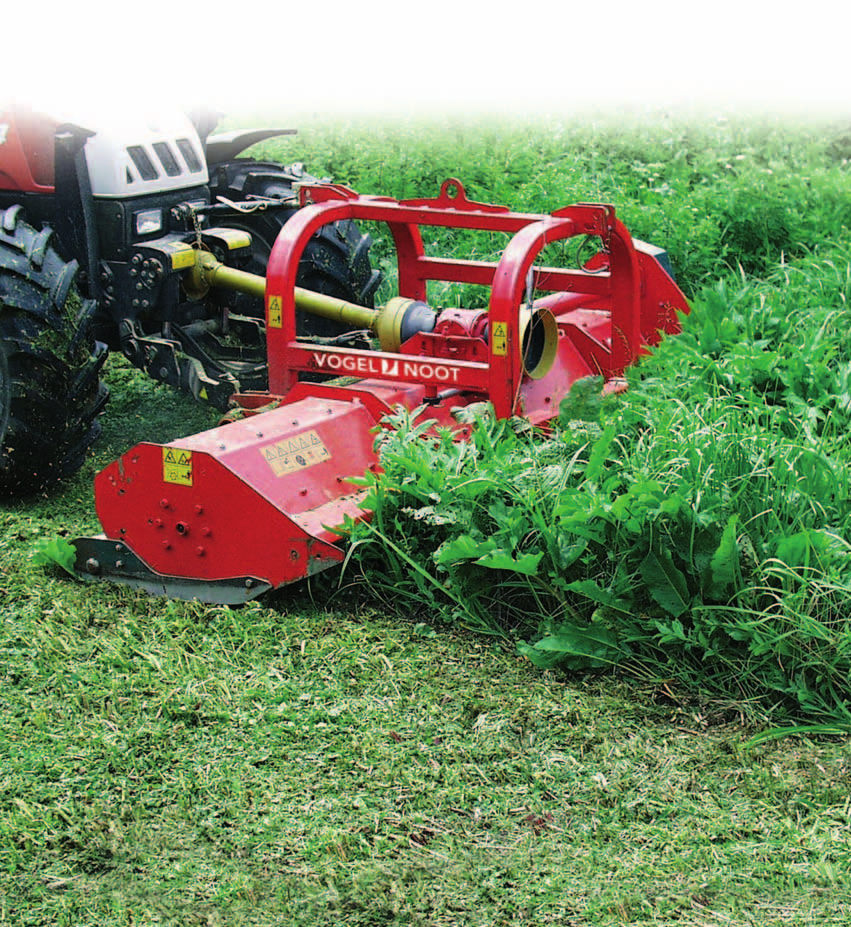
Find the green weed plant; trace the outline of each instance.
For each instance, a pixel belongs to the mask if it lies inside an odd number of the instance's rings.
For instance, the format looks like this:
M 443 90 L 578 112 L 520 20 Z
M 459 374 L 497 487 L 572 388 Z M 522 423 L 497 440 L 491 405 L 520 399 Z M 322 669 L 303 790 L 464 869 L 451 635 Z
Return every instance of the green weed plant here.
M 447 436 L 423 441 L 428 416 L 400 417 L 381 438 L 384 475 L 368 478 L 374 521 L 352 529 L 353 551 L 374 591 L 445 621 L 515 638 L 520 651 L 537 665 L 577 671 L 613 667 L 677 679 L 696 690 L 757 701 L 778 716 L 828 718 L 847 725 L 849 566 L 847 432 L 851 403 L 847 313 L 849 283 L 847 154 L 835 138 L 723 120 L 699 128 L 672 125 L 650 137 L 619 127 L 561 127 L 558 156 L 538 134 L 534 156 L 517 158 L 511 204 L 539 211 L 573 199 L 613 199 L 634 235 L 665 243 L 694 307 L 681 335 L 666 340 L 631 376 L 627 395 L 603 402 L 597 382 L 576 384 L 551 435 L 532 438 L 521 423 L 495 422 L 482 410 L 472 441 L 458 446 Z
M 449 433 L 426 440 L 427 410 L 412 420 L 402 415 L 380 438 L 384 474 L 368 477 L 373 523 L 352 528 L 359 556 L 373 589 L 399 590 L 445 619 L 517 638 L 520 651 L 539 667 L 584 670 L 618 666 L 678 681 L 698 691 L 759 701 L 777 714 L 826 717 L 846 723 L 851 633 L 846 617 L 851 607 L 851 538 L 849 522 L 847 351 L 840 313 L 832 309 L 791 312 L 793 277 L 784 273 L 781 281 L 726 281 L 696 298 L 682 335 L 668 339 L 632 374 L 626 395 L 602 399 L 600 378 L 579 382 L 561 404 L 559 421 L 550 435 L 532 435 L 522 422 L 498 421 L 481 411 L 470 442 L 456 444 Z

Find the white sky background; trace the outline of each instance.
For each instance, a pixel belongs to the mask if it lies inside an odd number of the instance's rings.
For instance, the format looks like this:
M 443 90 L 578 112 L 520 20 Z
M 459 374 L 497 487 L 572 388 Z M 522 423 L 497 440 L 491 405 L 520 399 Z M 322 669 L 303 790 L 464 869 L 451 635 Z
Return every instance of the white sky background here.
M 522 113 L 530 110 L 566 114 L 591 110 L 700 107 L 798 113 L 813 110 L 851 116 L 851 8 L 835 0 L 812 0 L 808 3 L 650 0 L 527 3 L 499 0 L 469 6 L 464 0 L 313 2 L 227 2 L 84 0 L 58 5 L 44 18 L 22 0 L 5 0 L 0 97 L 63 108 L 207 105 L 232 114 L 268 112 L 273 120 L 303 112 L 411 115 L 436 113 Z

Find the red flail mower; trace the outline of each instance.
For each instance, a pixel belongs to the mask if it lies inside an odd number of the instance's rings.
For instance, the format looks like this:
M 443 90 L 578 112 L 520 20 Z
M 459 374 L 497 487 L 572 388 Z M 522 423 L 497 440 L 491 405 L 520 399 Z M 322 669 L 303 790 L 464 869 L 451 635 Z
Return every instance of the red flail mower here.
M 608 390 L 622 389 L 624 370 L 664 334 L 679 332 L 679 314 L 689 312 L 685 298 L 664 268 L 665 252 L 632 239 L 610 205 L 573 204 L 548 215 L 525 214 L 468 199 L 460 182 L 448 179 L 435 199 L 404 201 L 361 195 L 335 185 L 309 184 L 300 190 L 302 208 L 286 223 L 273 246 L 265 279 L 220 265 L 209 252 L 198 248 L 183 285 L 200 293 L 212 287 L 226 287 L 265 298 L 269 389 L 235 394 L 232 422 L 164 445 L 142 442 L 96 477 L 96 506 L 104 534 L 75 540 L 78 574 L 135 586 L 156 594 L 233 605 L 339 564 L 346 554 L 336 530 L 346 518 L 369 518 L 361 503 L 364 495 L 348 479 L 380 468 L 374 431 L 396 407 L 425 408 L 427 417 L 464 438 L 470 426 L 458 423 L 455 413 L 472 403 L 489 402 L 498 417 L 521 416 L 538 427 L 557 417 L 560 401 L 579 378 L 602 374 Z M 369 309 L 298 288 L 295 277 L 305 248 L 319 228 L 346 220 L 385 224 L 397 252 L 399 294 L 380 309 Z M 505 233 L 507 244 L 496 261 L 428 257 L 422 230 L 435 227 Z M 431 309 L 426 301 L 429 281 L 478 285 L 490 289 L 487 309 Z M 360 334 L 352 338 L 305 340 L 297 335 L 297 310 L 343 323 Z M 575 239 L 575 267 L 542 266 L 544 247 Z

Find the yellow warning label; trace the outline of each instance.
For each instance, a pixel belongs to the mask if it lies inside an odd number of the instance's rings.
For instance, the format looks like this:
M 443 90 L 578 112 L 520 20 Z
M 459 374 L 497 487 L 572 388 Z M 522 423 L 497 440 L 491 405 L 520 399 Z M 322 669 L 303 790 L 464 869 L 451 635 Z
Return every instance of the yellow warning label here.
M 268 324 L 270 328 L 282 328 L 282 305 L 280 296 L 270 296 L 268 306 Z
M 171 252 L 171 262 L 173 270 L 179 270 L 194 266 L 195 261 L 195 251 L 190 245 L 183 243 L 175 242 L 167 245 L 167 250 Z
M 316 432 L 311 430 L 260 449 L 260 452 L 271 468 L 276 476 L 281 477 L 309 467 L 330 459 L 331 455 Z
M 163 482 L 189 486 L 193 486 L 193 471 L 192 452 L 177 448 L 163 447 Z
M 494 323 L 490 337 L 493 354 L 499 356 L 506 356 L 507 352 L 507 323 Z

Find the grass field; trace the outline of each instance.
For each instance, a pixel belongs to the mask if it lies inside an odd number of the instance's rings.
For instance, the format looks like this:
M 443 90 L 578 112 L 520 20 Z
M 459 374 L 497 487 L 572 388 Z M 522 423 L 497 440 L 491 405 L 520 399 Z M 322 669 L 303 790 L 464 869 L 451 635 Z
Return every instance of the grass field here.
M 4 684 L 0 757 L 0 925 L 10 925 L 483 925 L 845 925 L 851 920 L 851 752 L 847 744 L 851 597 L 847 427 L 851 404 L 848 310 L 851 130 L 845 124 L 797 125 L 706 117 L 696 123 L 650 117 L 637 122 L 331 125 L 308 121 L 298 139 L 266 151 L 361 190 L 398 196 L 431 195 L 446 176 L 460 176 L 470 196 L 538 212 L 589 199 L 614 202 L 633 235 L 666 245 L 694 310 L 684 330 L 633 374 L 628 397 L 609 406 L 573 397 L 554 442 L 531 445 L 507 430 L 489 453 L 471 454 L 482 482 L 500 472 L 499 499 L 472 499 L 454 487 L 437 503 L 426 477 L 404 481 L 450 449 L 389 444 L 387 482 L 374 490 L 386 530 L 367 535 L 341 584 L 327 577 L 239 609 L 170 602 L 115 588 L 83 586 L 31 559 L 41 541 L 98 531 L 90 484 L 95 471 L 140 439 L 166 441 L 214 423 L 216 415 L 110 361 L 112 397 L 101 440 L 80 475 L 47 496 L 5 503 L 0 511 L 0 668 Z M 497 572 L 465 554 L 475 542 L 536 569 Z M 422 519 L 426 501 L 454 519 Z M 575 540 L 580 524 L 599 525 L 599 536 Z M 471 241 L 446 237 L 429 246 L 459 249 Z M 376 235 L 375 260 L 387 261 L 387 245 Z M 772 739 L 791 724 L 805 730 Z

